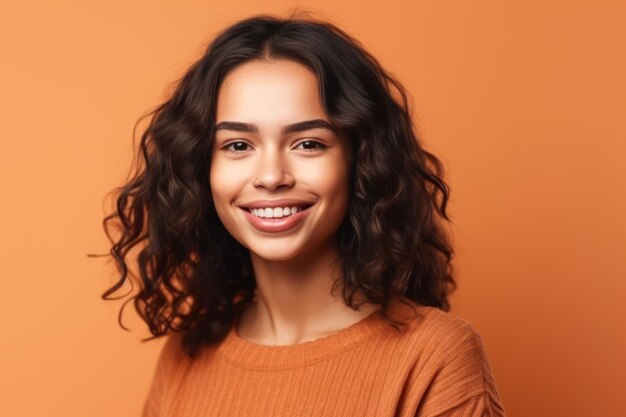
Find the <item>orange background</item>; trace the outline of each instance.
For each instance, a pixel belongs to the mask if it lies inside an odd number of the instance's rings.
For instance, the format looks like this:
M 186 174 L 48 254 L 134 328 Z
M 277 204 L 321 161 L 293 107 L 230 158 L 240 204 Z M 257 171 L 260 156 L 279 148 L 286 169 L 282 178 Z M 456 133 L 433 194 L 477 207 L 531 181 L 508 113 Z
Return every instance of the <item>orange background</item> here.
M 346 3 L 326 1 L 299 3 L 355 35 L 407 88 L 413 97 L 416 120 L 428 147 L 443 159 L 452 188 L 451 213 L 454 221 L 459 289 L 452 297 L 453 312 L 470 320 L 481 331 L 508 416 L 625 416 L 623 397 L 626 386 L 626 142 L 626 7 L 623 1 L 389 1 L 369 5 L 355 0 Z M 285 14 L 297 3 L 240 1 L 92 2 L 57 0 L 53 2 L 4 2 L 0 9 L 0 121 L 1 237 L 2 275 L 0 387 L 2 416 L 139 416 L 162 341 L 140 344 L 147 331 L 134 314 L 125 315 L 133 333 L 118 328 L 117 312 L 122 302 L 103 302 L 99 296 L 115 279 L 112 263 L 85 255 L 109 250 L 100 223 L 111 202 L 103 204 L 103 195 L 126 178 L 132 155 L 132 125 L 143 113 L 156 105 L 217 31 L 238 19 L 262 12 Z

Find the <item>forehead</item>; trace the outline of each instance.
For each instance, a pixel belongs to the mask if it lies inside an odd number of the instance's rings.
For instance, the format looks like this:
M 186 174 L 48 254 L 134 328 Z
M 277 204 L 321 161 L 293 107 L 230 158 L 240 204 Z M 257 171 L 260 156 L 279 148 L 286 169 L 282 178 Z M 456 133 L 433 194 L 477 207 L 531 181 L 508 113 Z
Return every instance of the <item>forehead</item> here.
M 326 119 L 324 110 L 320 100 L 317 77 L 311 70 L 299 63 L 287 60 L 278 60 L 269 62 L 252 61 L 235 68 L 224 79 L 218 92 L 216 118 L 216 123 L 223 121 L 238 121 L 258 124 L 261 129 L 279 129 L 282 125 L 302 120 L 315 118 Z

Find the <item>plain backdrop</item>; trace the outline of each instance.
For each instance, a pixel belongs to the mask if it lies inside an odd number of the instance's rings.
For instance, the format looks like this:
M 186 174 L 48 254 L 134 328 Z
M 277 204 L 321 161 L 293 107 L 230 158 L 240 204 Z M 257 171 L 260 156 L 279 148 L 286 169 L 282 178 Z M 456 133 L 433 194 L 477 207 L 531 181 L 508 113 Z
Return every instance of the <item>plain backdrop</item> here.
M 237 20 L 258 13 L 286 14 L 298 5 L 332 21 L 357 38 L 408 89 L 413 101 L 413 112 L 425 145 L 443 160 L 452 189 L 451 204 L 459 289 L 452 295 L 452 312 L 472 321 L 482 335 L 508 416 L 625 416 L 626 363 L 626 120 L 626 4 L 622 1 L 392 1 L 364 3 L 360 1 L 137 1 L 93 2 L 60 0 L 45 2 L 3 2 L 0 8 L 0 251 L 2 271 L 0 313 L 0 416 L 138 417 L 148 389 L 162 340 L 141 344 L 148 331 L 129 307 L 126 312 L 127 333 L 116 324 L 121 301 L 102 301 L 100 295 L 117 279 L 111 262 L 85 255 L 109 250 L 100 222 L 111 207 L 104 195 L 126 178 L 133 153 L 132 128 L 137 118 L 163 101 L 175 82 L 217 32 Z

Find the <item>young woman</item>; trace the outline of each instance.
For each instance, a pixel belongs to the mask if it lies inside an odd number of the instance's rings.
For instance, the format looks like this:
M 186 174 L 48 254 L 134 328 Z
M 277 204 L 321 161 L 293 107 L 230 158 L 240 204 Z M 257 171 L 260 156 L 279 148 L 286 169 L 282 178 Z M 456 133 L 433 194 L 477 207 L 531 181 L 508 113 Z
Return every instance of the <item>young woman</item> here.
M 167 336 L 143 411 L 143 417 L 195 416 L 504 416 L 503 408 L 479 333 L 469 322 L 449 312 L 448 294 L 456 288 L 451 265 L 452 249 L 443 225 L 449 193 L 440 161 L 422 147 L 414 131 L 405 91 L 358 42 L 332 24 L 309 18 L 278 18 L 262 14 L 236 23 L 219 34 L 179 82 L 170 99 L 158 107 L 142 137 L 137 169 L 127 184 L 117 189 L 117 210 L 104 221 L 121 278 L 103 297 L 118 291 L 129 275 L 127 257 L 131 248 L 138 247 L 138 293 L 131 298 L 154 337 Z M 116 241 L 107 230 L 113 220 L 121 233 Z

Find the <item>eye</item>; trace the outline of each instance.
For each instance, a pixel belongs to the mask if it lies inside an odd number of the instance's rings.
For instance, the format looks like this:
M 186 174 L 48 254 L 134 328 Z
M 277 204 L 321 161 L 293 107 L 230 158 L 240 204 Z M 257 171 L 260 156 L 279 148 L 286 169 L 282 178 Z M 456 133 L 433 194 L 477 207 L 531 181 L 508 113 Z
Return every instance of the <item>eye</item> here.
M 313 148 L 304 149 L 302 150 L 308 151 L 312 151 L 325 149 L 326 145 L 319 141 L 311 139 L 306 139 L 298 143 L 298 147 L 301 145 L 313 146 L 317 145 L 317 149 Z
M 235 154 L 245 152 L 245 148 L 249 146 L 246 142 L 240 141 L 233 141 L 226 145 L 222 148 L 227 150 L 231 153 Z M 231 145 L 232 147 L 234 145 L 238 145 L 235 149 L 231 149 Z
M 307 138 L 299 142 L 296 146 L 296 148 L 303 144 L 304 148 L 299 148 L 307 152 L 312 152 L 325 149 L 327 146 L 321 142 L 317 140 Z M 243 141 L 240 140 L 236 141 L 232 141 L 221 148 L 226 150 L 232 154 L 238 154 L 246 152 L 249 149 L 247 149 L 250 145 Z M 232 147 L 236 147 L 233 149 Z

